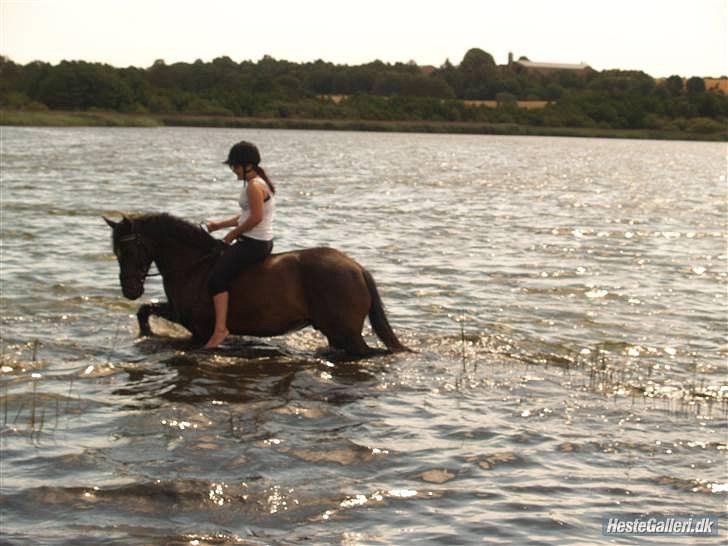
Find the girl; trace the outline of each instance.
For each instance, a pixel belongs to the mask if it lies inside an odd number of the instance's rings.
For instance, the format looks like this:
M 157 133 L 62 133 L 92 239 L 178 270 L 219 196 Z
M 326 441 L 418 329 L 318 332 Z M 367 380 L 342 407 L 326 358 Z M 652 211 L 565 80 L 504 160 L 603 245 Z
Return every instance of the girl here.
M 226 325 L 229 296 L 229 285 L 243 268 L 263 260 L 273 249 L 273 220 L 275 208 L 275 187 L 259 164 L 261 159 L 258 148 L 250 142 L 242 141 L 232 146 L 225 162 L 243 184 L 239 200 L 241 210 L 240 214 L 218 222 L 211 221 L 206 224 L 210 232 L 229 227 L 233 228 L 224 237 L 224 242 L 231 245 L 214 266 L 208 282 L 208 287 L 213 299 L 215 314 L 215 323 L 214 332 L 204 347 L 210 349 L 219 346 L 229 333 Z

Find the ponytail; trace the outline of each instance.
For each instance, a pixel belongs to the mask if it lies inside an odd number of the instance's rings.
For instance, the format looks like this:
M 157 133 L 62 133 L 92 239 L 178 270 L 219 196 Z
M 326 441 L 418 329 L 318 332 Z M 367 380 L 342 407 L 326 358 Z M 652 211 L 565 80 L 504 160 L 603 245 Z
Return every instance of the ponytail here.
M 254 165 L 254 169 L 259 176 L 264 180 L 274 195 L 276 193 L 276 189 L 273 183 L 268 176 L 265 171 L 262 167 L 258 165 Z

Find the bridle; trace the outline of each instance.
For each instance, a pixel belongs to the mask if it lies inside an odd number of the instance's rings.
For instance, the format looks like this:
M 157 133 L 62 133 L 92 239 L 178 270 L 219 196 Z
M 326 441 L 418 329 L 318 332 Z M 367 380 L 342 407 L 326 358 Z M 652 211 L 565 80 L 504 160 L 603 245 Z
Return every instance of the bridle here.
M 143 251 L 145 255 L 149 254 L 147 247 L 143 243 L 141 234 L 133 232 L 130 234 L 119 237 L 118 242 L 119 246 L 124 243 L 136 243 L 137 247 Z M 142 285 L 148 276 L 158 276 L 162 273 L 149 273 L 149 268 L 153 260 L 150 260 L 150 263 L 146 271 L 139 275 L 135 274 L 134 275 L 124 274 L 120 275 L 120 279 L 123 281 L 128 280 L 138 280 Z

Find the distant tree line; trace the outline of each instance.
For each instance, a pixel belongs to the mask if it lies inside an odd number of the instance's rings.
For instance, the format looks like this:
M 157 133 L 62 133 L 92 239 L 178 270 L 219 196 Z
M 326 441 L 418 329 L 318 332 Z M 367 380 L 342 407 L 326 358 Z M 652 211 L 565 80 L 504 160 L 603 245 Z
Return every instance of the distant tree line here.
M 457 66 L 448 61 L 427 73 L 413 62 L 389 64 L 378 61 L 356 66 L 337 65 L 319 60 L 311 63 L 294 63 L 265 56 L 260 61 L 235 63 L 228 57 L 215 58 L 212 62 L 177 63 L 169 65 L 160 59 L 148 68 L 116 68 L 109 65 L 68 60 L 55 65 L 39 62 L 20 65 L 0 55 L 0 109 L 105 110 L 134 113 L 206 115 L 285 118 L 442 121 L 508 123 L 548 126 L 684 130 L 707 133 L 725 131 L 728 118 L 728 97 L 720 92 L 706 91 L 703 79 L 672 76 L 659 83 L 643 72 L 612 70 L 599 72 L 594 70 L 541 72 L 496 64 L 491 55 L 479 49 L 470 49 Z M 546 108 L 530 110 L 517 107 L 517 100 L 551 101 Z M 497 108 L 468 105 L 463 100 L 497 100 Z M 330 99 L 338 94 L 346 97 L 340 102 Z

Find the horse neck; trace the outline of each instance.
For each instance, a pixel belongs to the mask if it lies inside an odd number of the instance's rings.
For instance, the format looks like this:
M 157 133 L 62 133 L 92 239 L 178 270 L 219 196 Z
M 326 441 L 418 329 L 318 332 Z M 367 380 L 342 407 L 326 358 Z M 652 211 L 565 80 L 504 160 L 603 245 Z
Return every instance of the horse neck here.
M 156 249 L 154 260 L 161 274 L 164 275 L 182 269 L 186 266 L 202 260 L 206 256 L 211 255 L 214 249 L 206 249 L 181 241 L 166 239 L 162 241 L 155 241 Z

